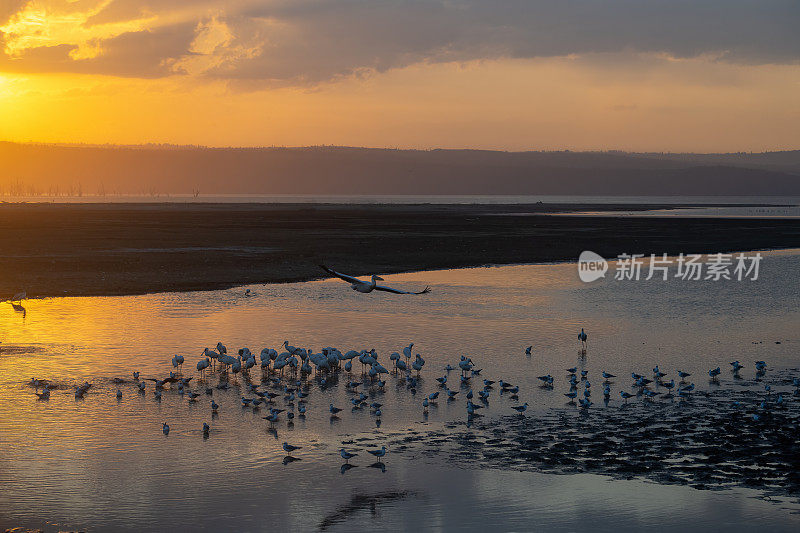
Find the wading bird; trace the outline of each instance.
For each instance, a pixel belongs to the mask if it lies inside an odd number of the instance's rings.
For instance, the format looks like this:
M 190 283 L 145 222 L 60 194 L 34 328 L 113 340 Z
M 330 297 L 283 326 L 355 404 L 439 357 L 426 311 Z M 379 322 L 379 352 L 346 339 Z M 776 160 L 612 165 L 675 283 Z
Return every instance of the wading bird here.
M 580 341 L 582 349 L 586 351 L 587 343 L 587 339 L 588 337 L 583 328 L 582 328 L 580 333 L 578 335 L 578 340 Z

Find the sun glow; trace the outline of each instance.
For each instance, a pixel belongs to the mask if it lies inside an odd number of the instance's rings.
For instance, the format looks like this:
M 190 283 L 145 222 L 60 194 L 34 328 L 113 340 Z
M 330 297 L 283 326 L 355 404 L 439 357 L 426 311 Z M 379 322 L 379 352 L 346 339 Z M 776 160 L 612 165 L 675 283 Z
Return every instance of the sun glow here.
M 19 58 L 29 49 L 67 45 L 73 46 L 68 55 L 73 60 L 91 59 L 102 54 L 102 41 L 129 32 L 142 31 L 157 19 L 154 15 L 131 20 L 100 24 L 88 24 L 90 19 L 105 9 L 114 0 L 104 0 L 83 11 L 70 10 L 71 3 L 67 2 L 62 6 L 53 7 L 31 0 L 22 10 L 18 12 L 4 25 L 0 27 L 0 32 L 4 32 L 5 44 L 5 53 L 12 58 Z

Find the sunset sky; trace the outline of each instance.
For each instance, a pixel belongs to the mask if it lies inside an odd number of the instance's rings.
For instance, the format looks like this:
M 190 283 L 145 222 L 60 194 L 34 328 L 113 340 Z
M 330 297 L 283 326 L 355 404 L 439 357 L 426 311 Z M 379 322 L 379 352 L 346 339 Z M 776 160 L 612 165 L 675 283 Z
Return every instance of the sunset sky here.
M 470 147 L 504 149 L 596 149 L 718 151 L 800 149 L 800 1 L 648 0 L 507 1 L 431 0 L 0 0 L 0 140 L 131 144 L 151 142 L 221 146 L 291 146 L 325 144 L 385 147 Z

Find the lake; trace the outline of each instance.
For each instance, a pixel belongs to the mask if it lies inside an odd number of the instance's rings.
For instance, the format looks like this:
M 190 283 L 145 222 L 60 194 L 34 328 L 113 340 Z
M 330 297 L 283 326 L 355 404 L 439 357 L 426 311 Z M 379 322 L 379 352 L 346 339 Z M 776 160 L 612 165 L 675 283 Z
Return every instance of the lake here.
M 429 295 L 358 294 L 338 280 L 239 287 L 231 290 L 116 297 L 52 298 L 23 301 L 25 312 L 0 303 L 0 447 L 0 526 L 104 531 L 189 529 L 215 531 L 348 530 L 552 530 L 646 528 L 693 530 L 765 528 L 772 531 L 796 531 L 800 524 L 798 499 L 774 489 L 742 487 L 728 478 L 718 480 L 722 490 L 699 490 L 689 483 L 635 474 L 626 479 L 587 467 L 584 473 L 519 464 L 512 437 L 495 444 L 490 435 L 521 422 L 511 405 L 530 404 L 524 423 L 549 425 L 556 441 L 565 435 L 552 425 L 581 424 L 589 416 L 595 425 L 619 416 L 636 417 L 681 409 L 676 398 L 621 400 L 619 390 L 630 390 L 630 373 L 650 375 L 655 364 L 677 382 L 677 370 L 691 373 L 697 396 L 688 413 L 699 418 L 720 393 L 759 401 L 767 383 L 787 398 L 787 416 L 797 414 L 790 377 L 799 375 L 800 284 L 796 278 L 800 250 L 764 252 L 758 280 L 691 281 L 676 279 L 579 281 L 576 264 L 521 265 L 387 275 L 384 284 L 405 289 L 433 288 Z M 412 342 L 426 362 L 414 395 L 401 377 L 390 373 L 383 388 L 366 383 L 369 400 L 383 403 L 380 418 L 367 408 L 353 410 L 346 381 L 360 380 L 360 364 L 323 384 L 312 375 L 307 379 L 307 415 L 288 421 L 284 412 L 273 430 L 263 418 L 268 411 L 242 407 L 240 397 L 252 397 L 244 375 L 230 377 L 231 389 L 206 395 L 194 368 L 203 349 L 222 341 L 231 352 L 246 345 L 257 355 L 265 346 L 280 349 L 284 340 L 301 348 L 375 349 L 384 365 L 390 367 L 389 355 Z M 196 403 L 168 387 L 157 402 L 151 380 L 140 395 L 131 376 L 166 378 L 173 354 L 185 355 L 184 374 L 201 394 Z M 483 388 L 482 378 L 519 385 L 518 400 L 495 388 L 481 418 L 467 425 L 464 394 Z M 570 366 L 587 372 L 594 394 L 588 415 L 564 397 Z M 443 396 L 424 413 L 421 400 L 434 391 L 443 391 L 435 378 L 446 376 L 458 399 L 448 403 Z M 458 370 L 445 371 L 463 355 L 471 357 L 480 373 L 461 386 Z M 57 386 L 48 401 L 37 400 L 29 379 L 50 379 Z M 610 402 L 602 402 L 602 370 L 615 374 Z M 276 406 L 292 411 L 282 394 L 287 378 L 279 385 L 263 384 L 262 390 L 277 390 Z M 347 471 L 337 451 L 343 446 L 358 454 Z M 383 444 L 389 448 L 382 465 L 366 452 Z M 753 363 L 759 359 L 769 363 L 765 381 L 754 375 Z M 87 380 L 93 385 L 83 399 L 75 400 L 74 386 Z M 476 455 L 468 450 L 472 437 L 486 443 L 487 452 Z M 302 446 L 287 463 L 281 442 Z M 738 380 L 728 363 L 736 359 L 745 365 Z M 555 386 L 542 388 L 537 376 L 552 374 Z M 576 336 L 582 327 L 589 333 L 585 353 Z M 720 380 L 709 381 L 708 370 L 721 366 Z M 330 403 L 344 409 L 336 419 L 329 416 Z M 207 440 L 200 431 L 204 421 L 212 427 Z M 261 370 L 251 369 L 252 382 L 260 382 Z M 220 404 L 218 415 L 212 416 L 210 400 Z M 160 430 L 165 420 L 172 429 L 167 437 Z

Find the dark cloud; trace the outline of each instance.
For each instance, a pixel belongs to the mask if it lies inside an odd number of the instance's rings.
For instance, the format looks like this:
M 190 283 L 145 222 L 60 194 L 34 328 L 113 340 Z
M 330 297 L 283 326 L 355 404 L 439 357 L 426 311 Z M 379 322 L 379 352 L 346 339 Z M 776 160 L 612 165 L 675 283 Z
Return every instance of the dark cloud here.
M 128 77 L 154 78 L 169 75 L 171 71 L 166 63 L 170 58 L 186 53 L 194 35 L 195 23 L 186 23 L 148 31 L 124 33 L 116 37 L 102 41 L 103 52 L 95 58 L 78 60 L 71 59 L 68 54 L 77 47 L 73 45 L 62 45 L 29 49 L 19 58 L 10 58 L 0 55 L 0 71 L 25 73 L 48 72 L 115 75 Z
M 662 53 L 679 59 L 708 55 L 719 61 L 750 64 L 800 62 L 800 3 L 795 0 L 555 0 L 411 0 L 399 1 L 351 0 L 229 0 L 221 3 L 196 0 L 116 0 L 86 24 L 134 19 L 141 13 L 197 12 L 191 21 L 150 31 L 127 34 L 103 42 L 104 55 L 94 59 L 73 61 L 64 54 L 27 52 L 16 64 L 34 63 L 28 68 L 39 71 L 49 69 L 137 76 L 167 75 L 189 52 L 194 28 L 213 14 L 226 24 L 235 38 L 220 47 L 218 61 L 211 61 L 200 71 L 206 76 L 245 80 L 269 80 L 276 83 L 309 84 L 366 71 L 382 71 L 419 62 L 463 61 L 477 59 L 549 57 L 573 54 Z

